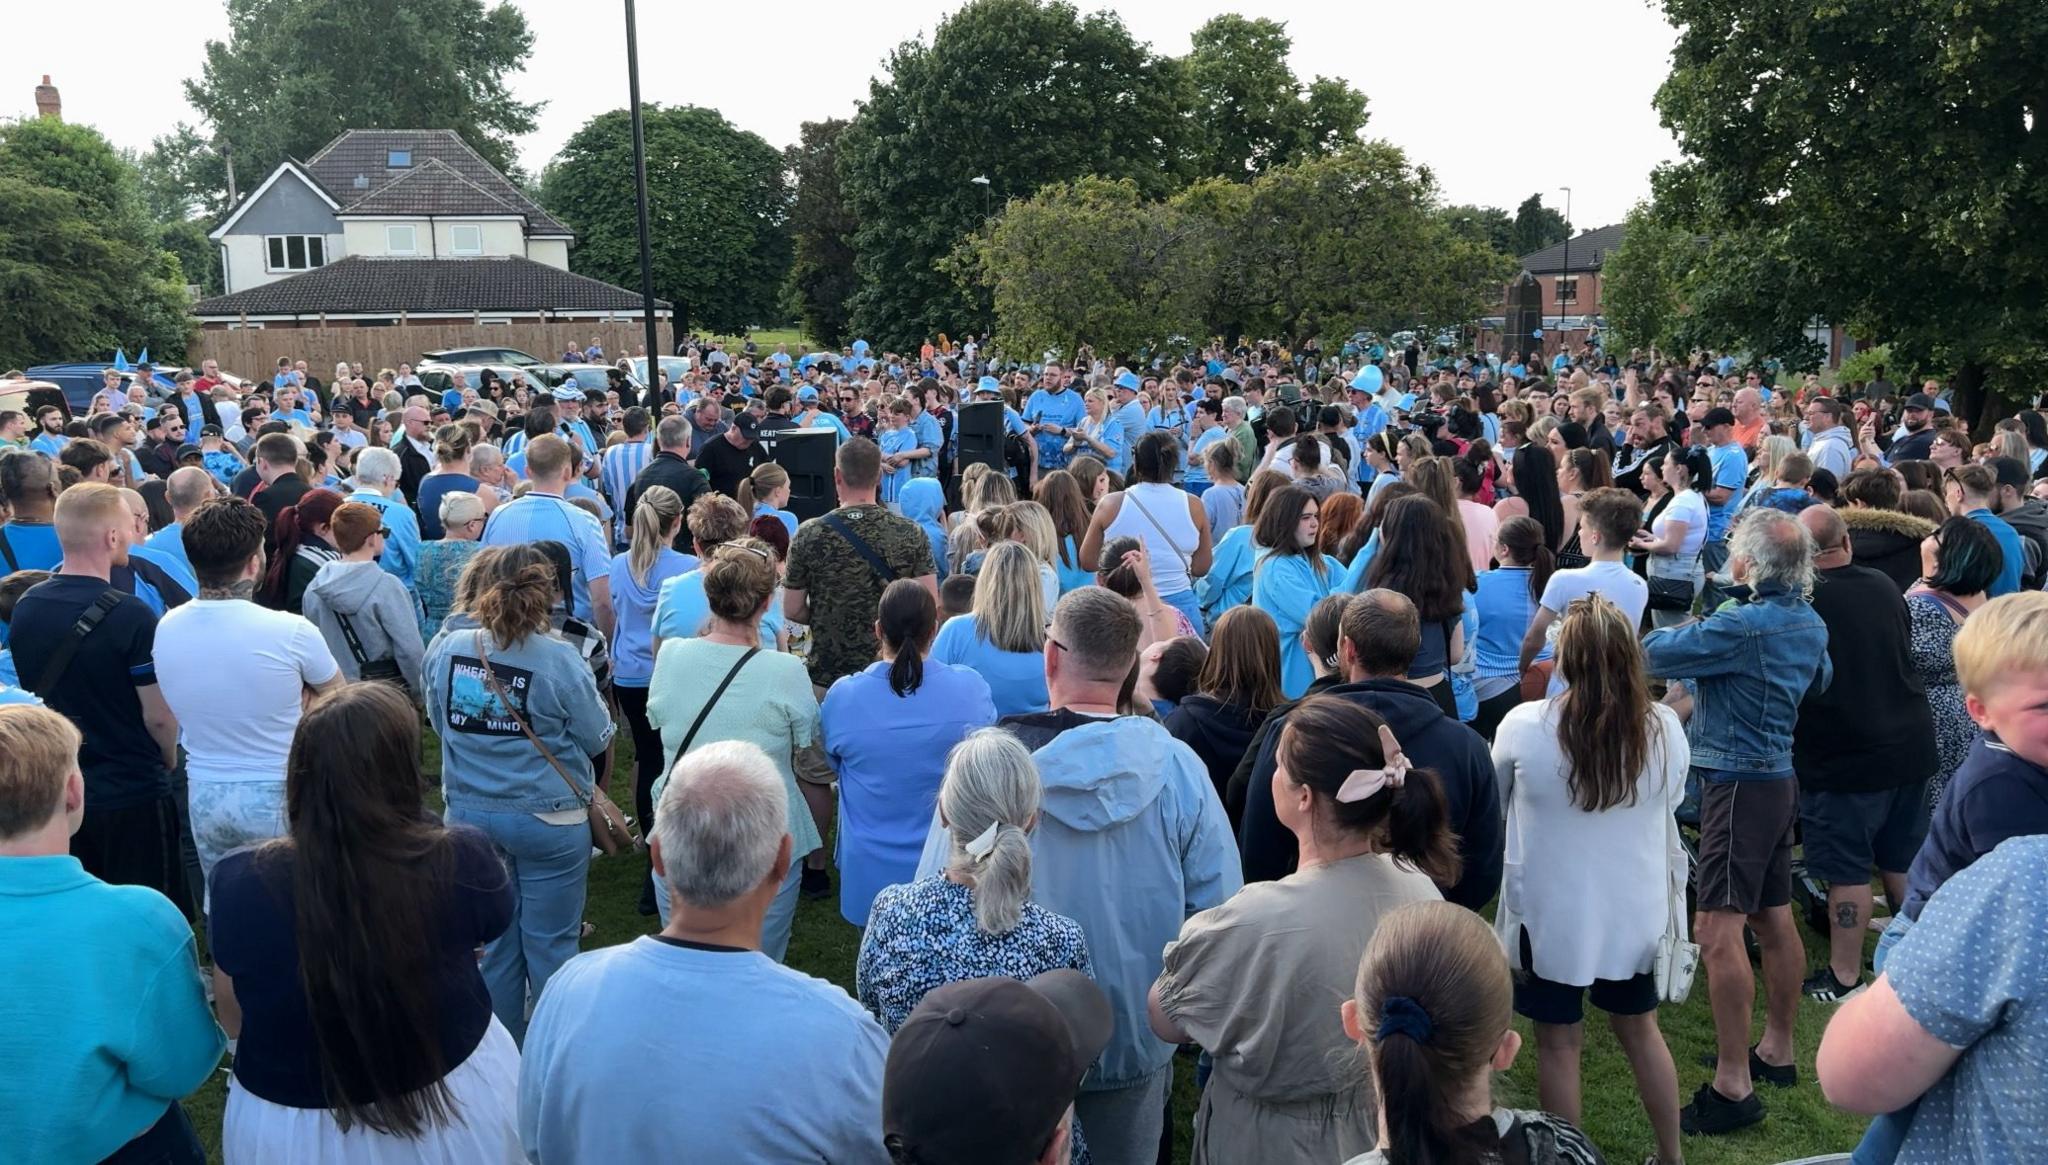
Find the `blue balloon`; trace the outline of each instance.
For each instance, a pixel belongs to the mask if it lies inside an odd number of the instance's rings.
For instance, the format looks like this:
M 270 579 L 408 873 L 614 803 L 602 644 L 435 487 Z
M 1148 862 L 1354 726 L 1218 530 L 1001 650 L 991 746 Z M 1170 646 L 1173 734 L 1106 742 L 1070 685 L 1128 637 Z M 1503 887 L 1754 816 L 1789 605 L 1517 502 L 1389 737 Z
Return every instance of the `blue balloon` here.
M 1367 365 L 1351 382 L 1350 387 L 1364 391 L 1370 394 L 1377 394 L 1383 386 L 1383 373 L 1377 365 Z

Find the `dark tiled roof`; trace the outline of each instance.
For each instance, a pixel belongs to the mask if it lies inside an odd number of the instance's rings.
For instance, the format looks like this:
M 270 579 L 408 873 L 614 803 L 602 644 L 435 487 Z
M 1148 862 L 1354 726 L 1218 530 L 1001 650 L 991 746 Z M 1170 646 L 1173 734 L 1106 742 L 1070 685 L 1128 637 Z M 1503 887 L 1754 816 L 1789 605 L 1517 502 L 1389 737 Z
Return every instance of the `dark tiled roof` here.
M 357 201 L 343 206 L 340 214 L 413 215 L 502 215 L 523 213 L 522 208 L 482 188 L 439 159 L 428 159 Z
M 321 268 L 243 292 L 202 300 L 191 308 L 201 318 L 247 315 L 296 315 L 468 311 L 499 312 L 637 310 L 642 303 L 638 293 L 519 257 L 416 259 L 348 257 Z
M 528 218 L 530 234 L 569 235 L 571 231 L 524 195 L 513 183 L 482 158 L 452 130 L 402 130 L 360 129 L 345 131 L 307 161 L 305 168 L 344 209 L 364 201 L 386 186 L 422 167 L 429 160 L 441 162 L 485 193 L 513 207 Z M 396 171 L 387 168 L 388 154 L 393 149 L 411 151 L 412 169 Z
M 1570 269 L 1575 272 L 1591 272 L 1600 270 L 1607 254 L 1619 246 L 1626 232 L 1625 224 L 1614 224 L 1580 234 L 1569 241 Z M 1560 243 L 1519 259 L 1522 269 L 1534 274 L 1555 274 L 1565 271 L 1566 244 Z

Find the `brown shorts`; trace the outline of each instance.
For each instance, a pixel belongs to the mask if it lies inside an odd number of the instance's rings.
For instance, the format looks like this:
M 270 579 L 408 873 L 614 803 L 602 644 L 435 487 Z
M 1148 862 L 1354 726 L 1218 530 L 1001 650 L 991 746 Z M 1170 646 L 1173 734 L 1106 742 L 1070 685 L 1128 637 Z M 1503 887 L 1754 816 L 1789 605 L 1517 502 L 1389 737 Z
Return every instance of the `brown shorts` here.
M 829 787 L 835 785 L 838 778 L 825 753 L 822 741 L 814 741 L 811 745 L 794 750 L 792 757 L 792 769 L 798 781 L 804 784 Z M 827 689 L 813 683 L 814 696 L 821 704 Z
M 1788 905 L 1791 897 L 1791 857 L 1795 825 L 1798 819 L 1797 781 L 1788 777 L 1756 780 L 1706 780 L 1702 785 L 1699 850 L 1696 877 L 1697 909 L 1754 914 L 1768 908 Z

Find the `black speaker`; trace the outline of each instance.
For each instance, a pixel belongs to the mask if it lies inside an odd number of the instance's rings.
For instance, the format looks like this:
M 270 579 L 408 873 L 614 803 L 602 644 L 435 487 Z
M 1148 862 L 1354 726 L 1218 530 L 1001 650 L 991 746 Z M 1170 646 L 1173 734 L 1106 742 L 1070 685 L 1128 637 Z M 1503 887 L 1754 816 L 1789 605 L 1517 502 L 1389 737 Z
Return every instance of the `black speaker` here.
M 773 461 L 787 471 L 792 482 L 788 508 L 801 521 L 819 517 L 835 508 L 837 501 L 833 478 L 838 432 L 828 427 L 764 431 L 761 436 Z
M 1000 472 L 1006 469 L 1003 453 L 1004 421 L 1004 406 L 1001 402 L 985 401 L 961 405 L 956 414 L 958 429 L 958 452 L 955 462 L 956 472 L 963 471 L 970 464 L 983 463 Z

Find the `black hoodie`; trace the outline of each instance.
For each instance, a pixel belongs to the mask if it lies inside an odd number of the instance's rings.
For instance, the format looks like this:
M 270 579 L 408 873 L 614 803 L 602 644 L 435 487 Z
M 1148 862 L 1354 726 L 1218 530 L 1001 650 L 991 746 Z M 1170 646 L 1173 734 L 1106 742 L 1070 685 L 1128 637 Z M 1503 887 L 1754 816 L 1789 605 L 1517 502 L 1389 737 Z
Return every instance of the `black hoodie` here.
M 1445 715 L 1428 690 L 1398 679 L 1370 679 L 1333 686 L 1327 694 L 1360 703 L 1383 716 L 1412 765 L 1433 770 L 1440 779 L 1448 808 L 1448 824 L 1457 837 L 1463 867 L 1457 884 L 1439 887 L 1446 899 L 1476 911 L 1494 898 L 1501 884 L 1504 850 L 1504 825 L 1496 774 L 1486 741 L 1469 727 Z M 1246 788 L 1245 807 L 1238 834 L 1246 882 L 1278 879 L 1294 871 L 1298 858 L 1297 841 L 1276 816 L 1271 790 L 1282 713 L 1276 710 L 1269 718 Z
M 1165 717 L 1164 726 L 1173 736 L 1189 746 L 1204 763 L 1220 799 L 1225 799 L 1230 776 L 1243 759 L 1266 715 L 1240 706 L 1225 704 L 1210 696 L 1197 693 L 1188 696 Z M 1231 822 L 1234 829 L 1238 820 L 1233 816 Z
M 1854 564 L 1875 569 L 1887 575 L 1903 592 L 1919 578 L 1922 570 L 1920 544 L 1935 528 L 1932 523 L 1903 511 L 1844 507 L 1837 511 L 1848 528 Z

